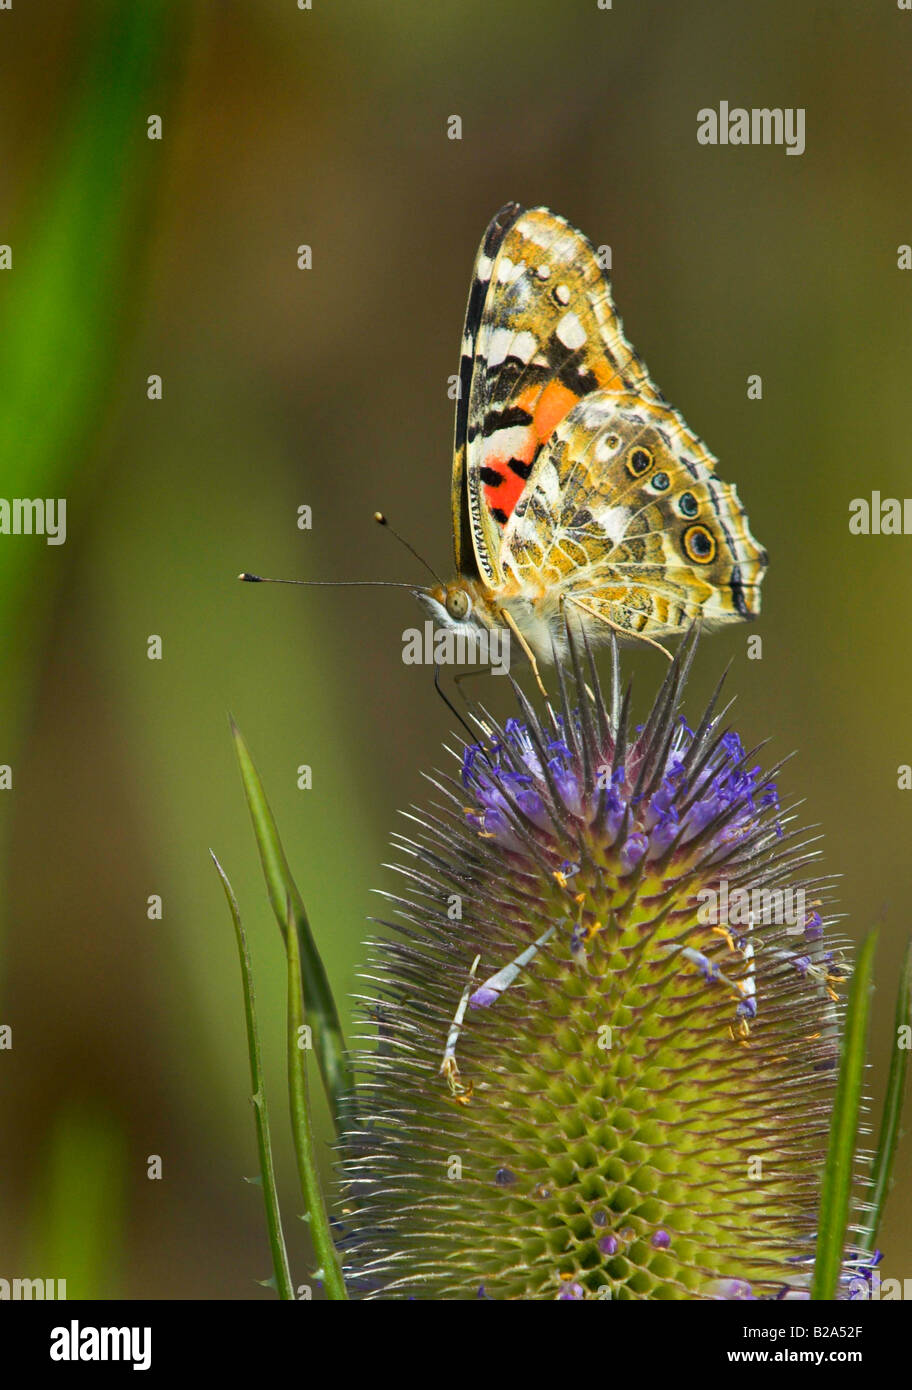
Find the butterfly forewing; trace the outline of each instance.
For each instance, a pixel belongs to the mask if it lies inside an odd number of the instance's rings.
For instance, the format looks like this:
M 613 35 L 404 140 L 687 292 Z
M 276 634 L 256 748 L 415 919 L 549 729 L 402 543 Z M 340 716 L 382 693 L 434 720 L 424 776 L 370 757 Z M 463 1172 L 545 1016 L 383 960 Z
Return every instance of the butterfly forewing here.
M 505 205 L 489 223 L 476 255 L 463 330 L 456 410 L 452 486 L 452 511 L 455 565 L 458 574 L 480 574 L 473 546 L 466 485 L 467 465 L 467 440 L 469 428 L 469 408 L 478 339 L 490 286 L 491 266 L 507 229 L 522 211 L 521 205 L 514 202 Z
M 454 459 L 453 501 L 457 568 L 463 573 L 476 573 L 491 589 L 499 587 L 501 535 L 523 492 L 540 452 L 562 420 L 587 394 L 605 388 L 636 393 L 648 400 L 662 399 L 623 333 L 608 284 L 589 241 L 561 218 L 543 208 L 522 211 L 518 204 L 507 204 L 490 224 L 477 255 L 464 332 Z

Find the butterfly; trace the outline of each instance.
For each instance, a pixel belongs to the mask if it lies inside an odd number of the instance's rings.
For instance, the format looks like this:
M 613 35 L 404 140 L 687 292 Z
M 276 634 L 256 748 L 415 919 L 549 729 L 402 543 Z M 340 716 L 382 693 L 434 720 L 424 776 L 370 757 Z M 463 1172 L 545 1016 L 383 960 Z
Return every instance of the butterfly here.
M 767 553 L 755 542 L 735 489 L 717 478 L 714 457 L 663 397 L 624 335 L 608 281 L 588 240 L 561 217 L 542 207 L 531 209 L 510 202 L 499 211 L 486 229 L 475 262 L 463 333 L 455 427 L 452 506 L 456 578 L 416 592 L 439 628 L 509 629 L 524 651 L 543 690 L 538 664 L 565 653 L 567 617 L 577 620 L 594 645 L 615 634 L 652 643 L 680 632 L 698 618 L 708 627 L 757 616 Z

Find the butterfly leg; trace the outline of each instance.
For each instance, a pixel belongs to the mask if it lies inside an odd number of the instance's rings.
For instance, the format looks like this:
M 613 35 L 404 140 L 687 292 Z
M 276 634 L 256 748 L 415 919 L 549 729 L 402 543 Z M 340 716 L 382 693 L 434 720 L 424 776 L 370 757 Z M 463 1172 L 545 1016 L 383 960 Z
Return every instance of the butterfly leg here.
M 481 957 L 477 954 L 470 970 L 468 979 L 462 994 L 452 1023 L 448 1032 L 443 1060 L 438 1071 L 446 1080 L 454 1099 L 460 1099 L 460 1103 L 467 1103 L 472 1089 L 461 1083 L 459 1079 L 460 1074 L 456 1059 L 456 1047 L 471 993 L 473 981 Z
M 509 612 L 502 608 L 498 610 L 500 616 L 506 623 L 515 635 L 531 665 L 537 683 L 542 695 L 547 699 L 547 693 L 541 678 L 537 661 L 535 656 L 512 616 Z
M 673 658 L 671 653 L 657 641 L 640 632 L 623 628 L 604 615 L 591 608 L 578 598 L 562 595 L 560 600 L 561 608 L 565 603 L 571 604 L 612 628 L 625 638 L 633 638 L 644 641 L 658 650 L 671 662 Z
M 542 947 L 547 943 L 557 930 L 557 925 L 548 928 L 528 947 L 518 955 L 507 965 L 485 980 L 483 984 L 471 994 L 468 1001 L 473 1008 L 489 1007 L 493 1003 L 509 988 Z

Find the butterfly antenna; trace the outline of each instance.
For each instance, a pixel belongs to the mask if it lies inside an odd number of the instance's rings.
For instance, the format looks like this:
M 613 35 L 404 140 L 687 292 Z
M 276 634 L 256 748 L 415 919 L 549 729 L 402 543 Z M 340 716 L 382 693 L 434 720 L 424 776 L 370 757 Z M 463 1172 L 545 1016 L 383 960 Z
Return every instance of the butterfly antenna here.
M 247 572 L 243 572 L 238 575 L 239 580 L 250 583 L 269 583 L 301 586 L 358 587 L 366 586 L 379 587 L 400 587 L 415 591 L 415 585 L 411 583 L 392 581 L 373 581 L 369 580 L 349 581 L 309 580 L 281 579 L 260 576 Z
M 432 576 L 439 584 L 443 585 L 443 581 L 424 558 L 420 555 L 410 543 L 392 527 L 384 513 L 377 511 L 374 515 L 374 520 L 379 524 L 389 530 L 394 536 Z

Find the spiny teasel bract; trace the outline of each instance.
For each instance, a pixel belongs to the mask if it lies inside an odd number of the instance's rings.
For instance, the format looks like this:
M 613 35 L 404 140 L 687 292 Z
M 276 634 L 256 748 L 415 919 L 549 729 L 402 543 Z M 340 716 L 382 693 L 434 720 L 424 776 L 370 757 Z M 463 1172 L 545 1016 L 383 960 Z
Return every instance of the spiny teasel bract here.
M 520 716 L 501 727 L 483 710 L 475 716 L 483 737 L 461 749 L 462 777 L 432 779 L 445 801 L 414 812 L 415 837 L 398 837 L 410 896 L 395 898 L 394 937 L 373 942 L 372 989 L 363 1011 L 376 1030 L 357 1060 L 359 1127 L 342 1142 L 344 1258 L 351 1293 L 368 1297 L 581 1299 L 807 1297 L 821 1176 L 837 1074 L 846 940 L 829 932 L 827 881 L 800 877 L 819 852 L 778 803 L 773 770 L 763 775 L 717 708 L 722 681 L 695 730 L 678 712 L 696 641 L 694 631 L 683 642 L 644 725 L 628 735 L 630 689 L 621 697 L 616 649 L 607 703 L 588 647 L 585 677 L 578 642 L 570 641 L 571 671 L 556 670 L 561 698 L 540 718 L 517 686 Z M 725 882 L 731 904 L 738 890 L 790 890 L 805 909 L 797 922 L 712 920 L 706 905 Z M 844 1286 L 857 1268 L 847 1251 Z

